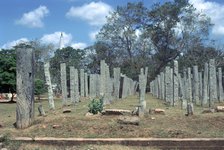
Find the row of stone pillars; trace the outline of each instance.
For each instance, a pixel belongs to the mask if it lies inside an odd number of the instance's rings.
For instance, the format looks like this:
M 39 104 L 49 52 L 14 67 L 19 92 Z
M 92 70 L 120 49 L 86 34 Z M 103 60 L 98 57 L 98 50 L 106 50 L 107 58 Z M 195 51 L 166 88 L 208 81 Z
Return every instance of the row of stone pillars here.
M 81 87 L 79 92 L 79 85 L 78 70 L 71 66 L 70 69 L 70 87 L 71 103 L 75 103 L 80 101 L 80 95 L 88 97 L 89 96 L 93 98 L 98 96 L 102 96 L 105 104 L 110 103 L 114 99 L 125 98 L 130 95 L 135 94 L 138 86 L 138 82 L 134 81 L 126 76 L 120 73 L 120 68 L 114 68 L 113 72 L 115 77 L 111 79 L 108 65 L 102 59 L 100 66 L 101 66 L 100 75 L 96 74 L 90 74 L 89 77 L 90 79 L 88 81 L 88 74 L 83 72 L 85 71 L 82 68 L 80 71 L 80 83 Z M 16 128 L 25 128 L 31 125 L 34 119 L 34 54 L 33 49 L 28 46 L 24 46 L 16 49 L 17 57 L 17 65 L 16 69 L 17 75 L 16 80 L 17 78 L 17 91 L 16 89 L 17 95 L 16 120 Z M 145 99 L 145 90 L 147 79 L 147 75 L 148 69 L 146 67 L 145 74 L 142 69 L 139 78 L 140 86 L 139 84 L 140 94 L 140 99 L 141 109 L 143 113 L 146 106 Z M 66 65 L 65 63 L 64 63 L 60 64 L 61 74 L 62 100 L 64 106 L 68 104 L 67 91 Z M 46 65 L 46 69 L 50 67 Z
M 214 104 L 214 102 L 220 102 L 224 100 L 224 95 L 222 81 L 223 76 L 222 75 L 222 68 L 220 67 L 216 70 L 215 60 L 210 58 L 209 63 L 205 63 L 203 71 L 199 71 L 198 66 L 193 66 L 193 68 L 188 68 L 182 72 L 184 74 L 180 74 L 178 70 L 178 62 L 176 61 L 173 62 L 173 67 L 168 67 L 170 66 L 165 67 L 165 71 L 161 72 L 150 84 L 150 90 L 153 95 L 160 99 L 164 100 L 172 106 L 175 106 L 180 101 L 183 109 L 187 107 L 187 103 L 193 103 L 199 106 L 207 106 L 212 107 Z
M 137 90 L 138 82 L 134 81 L 126 76 L 126 75 L 121 74 L 120 68 L 114 68 L 113 71 L 113 78 L 111 77 L 109 67 L 105 62 L 104 60 L 101 60 L 100 65 L 100 74 L 88 74 L 84 72 L 84 69 L 80 69 L 80 76 L 78 76 L 78 70 L 73 67 L 74 66 L 70 66 L 70 89 L 71 103 L 76 103 L 80 101 L 80 97 L 89 97 L 92 99 L 98 97 L 102 97 L 103 99 L 104 104 L 108 104 L 112 101 L 116 99 L 122 98 L 126 98 L 127 96 L 135 94 L 136 90 Z M 68 105 L 67 90 L 66 67 L 66 66 L 65 62 L 60 64 L 61 74 L 62 99 L 63 105 Z

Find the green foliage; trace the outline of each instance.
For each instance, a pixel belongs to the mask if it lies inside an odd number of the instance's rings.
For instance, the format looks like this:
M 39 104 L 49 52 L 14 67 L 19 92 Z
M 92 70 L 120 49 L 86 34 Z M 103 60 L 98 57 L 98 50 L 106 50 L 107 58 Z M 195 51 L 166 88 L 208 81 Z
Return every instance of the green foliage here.
M 16 51 L 14 49 L 6 50 L 5 51 L 4 49 L 0 51 L 0 92 L 11 93 L 15 93 L 16 89 Z
M 40 79 L 35 79 L 35 92 L 34 90 L 35 95 L 39 95 L 44 93 L 45 91 L 46 93 L 45 81 Z
M 77 70 L 78 69 L 82 67 L 82 68 L 84 67 L 83 62 L 84 57 L 85 55 L 85 51 L 79 49 L 75 49 L 71 47 L 66 47 L 62 49 L 57 49 L 54 55 L 55 56 L 51 58 L 50 63 L 50 71 L 52 75 L 52 81 L 58 85 L 60 85 L 60 63 L 66 63 L 66 66 L 74 66 Z M 67 67 L 67 72 L 69 72 L 69 68 Z M 69 73 L 66 74 L 69 75 Z M 66 78 L 69 79 L 69 77 Z
M 88 112 L 95 114 L 99 113 L 97 112 L 102 112 L 103 108 L 103 98 L 99 98 L 101 99 L 93 99 L 89 105 L 88 104 L 89 109 Z

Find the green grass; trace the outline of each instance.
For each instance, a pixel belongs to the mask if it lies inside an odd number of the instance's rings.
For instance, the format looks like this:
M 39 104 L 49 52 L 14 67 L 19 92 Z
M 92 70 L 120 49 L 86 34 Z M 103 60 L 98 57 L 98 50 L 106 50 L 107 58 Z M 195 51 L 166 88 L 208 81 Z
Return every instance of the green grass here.
M 6 104 L 0 103 L 0 123 L 4 126 L 0 129 L 0 133 L 5 134 L 9 134 L 14 137 L 20 136 L 37 137 L 78 137 L 93 138 L 138 137 L 172 137 L 183 138 L 206 137 L 224 137 L 224 113 L 202 114 L 203 107 L 195 107 L 195 111 L 193 116 L 185 117 L 185 110 L 181 110 L 179 105 L 175 107 L 169 107 L 165 105 L 164 101 L 156 99 L 149 94 L 146 95 L 147 106 L 147 110 L 157 108 L 165 109 L 165 115 L 146 114 L 144 118 L 141 119 L 139 126 L 129 125 L 122 125 L 117 123 L 118 116 L 100 116 L 86 117 L 85 115 L 88 110 L 89 99 L 82 99 L 82 101 L 75 106 L 68 106 L 72 111 L 71 113 L 63 114 L 62 103 L 60 99 L 56 99 L 55 102 L 56 109 L 53 111 L 49 110 L 47 101 L 45 99 L 42 103 L 47 115 L 46 117 L 39 116 L 37 111 L 38 103 L 35 103 L 35 121 L 32 126 L 26 129 L 20 130 L 15 129 L 13 125 L 16 119 L 15 114 L 16 104 Z M 110 105 L 105 106 L 105 108 L 112 108 L 133 110 L 138 104 L 138 96 L 131 96 L 125 99 L 115 101 Z M 56 129 L 51 128 L 56 124 L 61 126 Z

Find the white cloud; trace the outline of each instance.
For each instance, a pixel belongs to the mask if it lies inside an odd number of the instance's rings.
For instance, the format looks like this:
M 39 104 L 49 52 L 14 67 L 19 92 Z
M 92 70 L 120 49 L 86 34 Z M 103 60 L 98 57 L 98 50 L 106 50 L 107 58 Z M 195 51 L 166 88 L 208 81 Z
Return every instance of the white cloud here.
M 211 22 L 215 25 L 214 26 L 212 30 L 212 33 L 217 36 L 224 35 L 224 4 L 222 4 L 215 2 L 208 1 L 202 0 L 190 0 L 189 2 L 194 5 L 195 8 L 199 11 L 204 13 L 211 18 Z
M 83 6 L 77 7 L 71 7 L 69 11 L 66 14 L 67 17 L 70 18 L 80 18 L 88 22 L 90 25 L 95 26 L 99 26 L 103 25 L 106 21 L 106 17 L 109 13 L 109 12 L 113 10 L 111 6 L 105 3 L 98 1 L 100 2 L 92 2 L 88 4 L 84 4 Z
M 42 20 L 45 17 L 49 14 L 49 11 L 47 7 L 45 6 L 39 6 L 38 8 L 34 10 L 27 13 L 24 13 L 22 17 L 18 20 L 17 19 L 16 24 L 24 25 L 24 26 L 32 28 L 40 28 L 44 26 L 44 24 Z
M 7 44 L 2 45 L 1 49 L 10 49 L 17 45 L 21 43 L 24 43 L 30 41 L 26 38 L 20 38 L 20 39 L 9 42 L 5 43 Z
M 55 32 L 51 34 L 47 34 L 43 35 L 41 39 L 40 39 L 42 43 L 49 44 L 55 45 L 54 46 L 55 48 L 59 48 L 60 44 L 60 40 L 61 34 L 62 33 L 63 37 L 63 41 L 62 42 L 65 47 L 70 46 L 74 48 L 85 49 L 83 48 L 87 47 L 87 44 L 86 43 L 78 42 L 74 42 L 73 39 L 72 35 L 70 33 L 61 32 L 62 31 L 59 31 Z
M 80 43 L 71 43 L 71 47 L 73 47 L 75 49 L 83 49 L 87 47 L 87 45 L 88 44 L 84 43 L 78 42 Z
M 93 31 L 89 33 L 89 38 L 93 41 L 97 40 L 96 39 L 96 35 L 98 34 L 99 30 L 95 30 L 97 31 Z
M 43 35 L 44 36 L 40 39 L 41 41 L 42 42 L 46 44 L 52 44 L 57 48 L 59 48 L 60 38 L 62 32 L 63 36 L 63 43 L 66 47 L 67 46 L 72 42 L 72 35 L 70 34 L 65 33 L 65 32 L 64 32 L 59 31 L 55 32 L 51 34 L 47 34 Z

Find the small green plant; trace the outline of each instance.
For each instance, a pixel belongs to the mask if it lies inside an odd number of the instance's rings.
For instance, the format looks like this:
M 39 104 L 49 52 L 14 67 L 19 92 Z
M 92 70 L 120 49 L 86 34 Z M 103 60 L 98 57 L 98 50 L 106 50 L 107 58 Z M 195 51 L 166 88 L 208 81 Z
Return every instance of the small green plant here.
M 99 98 L 101 99 L 93 99 L 89 105 L 88 104 L 89 110 L 87 111 L 93 114 L 97 114 L 98 112 L 102 112 L 103 108 L 103 98 Z

